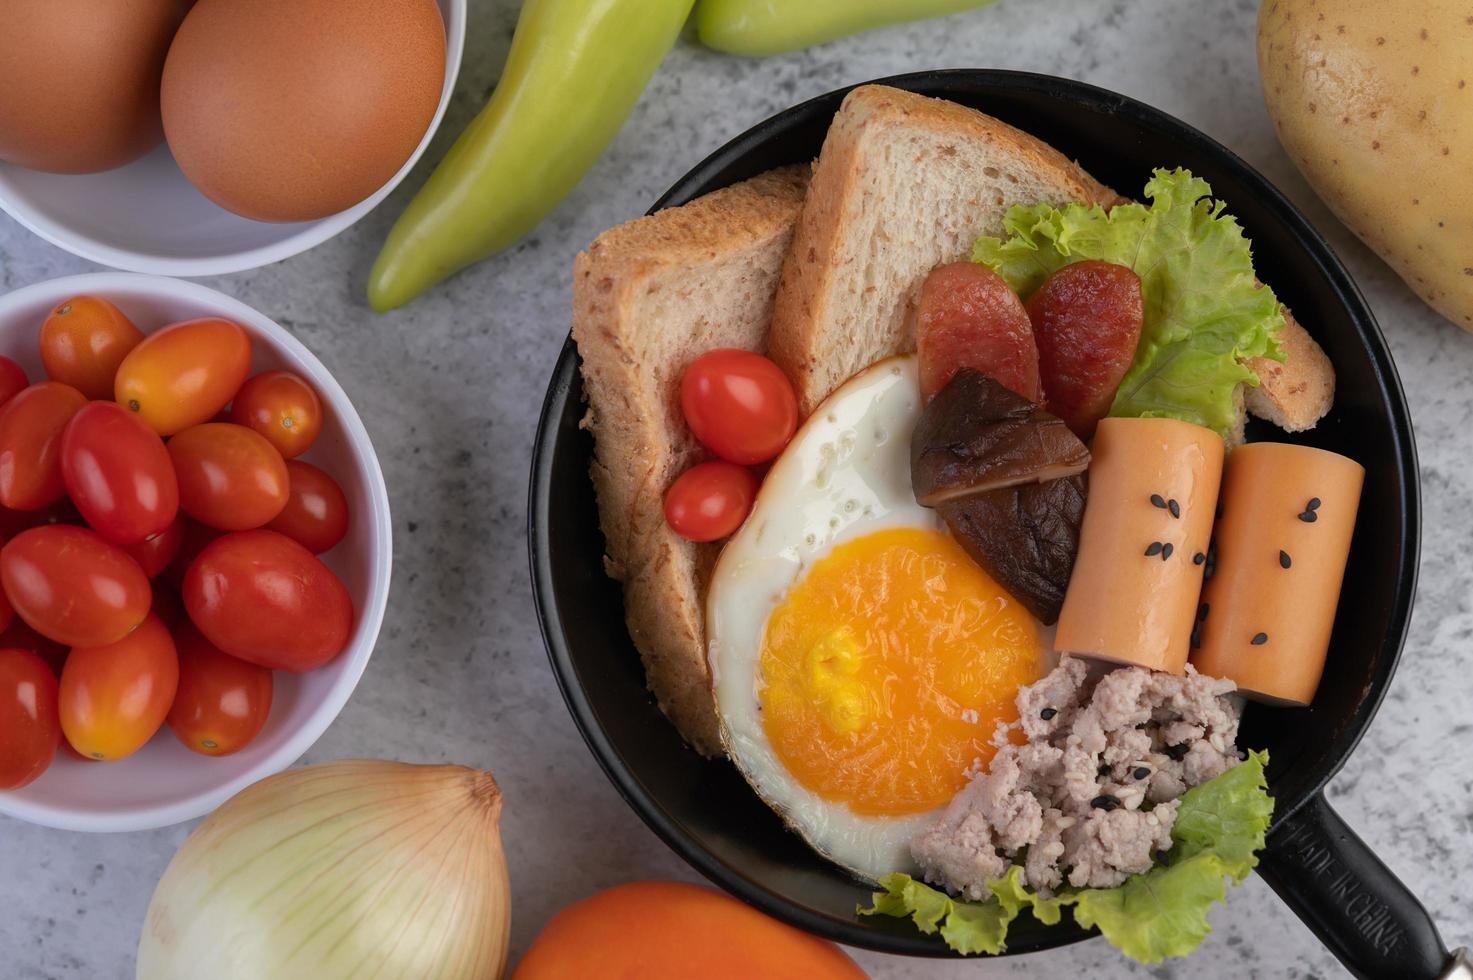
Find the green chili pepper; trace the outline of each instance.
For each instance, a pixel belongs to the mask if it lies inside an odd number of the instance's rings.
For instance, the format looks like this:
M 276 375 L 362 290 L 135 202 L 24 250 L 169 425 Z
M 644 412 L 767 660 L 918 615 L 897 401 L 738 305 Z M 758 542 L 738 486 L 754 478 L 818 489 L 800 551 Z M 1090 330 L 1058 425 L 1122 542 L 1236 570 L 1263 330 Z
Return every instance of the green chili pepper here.
M 796 50 L 886 25 L 941 16 L 983 6 L 993 0 L 700 0 L 695 17 L 700 41 L 713 49 L 738 55 L 763 56 Z
M 395 224 L 370 274 L 368 300 L 380 312 L 399 306 L 450 275 L 512 244 L 544 218 L 573 188 L 614 137 L 688 17 L 695 0 L 525 0 L 501 79 L 487 105 L 464 131 Z

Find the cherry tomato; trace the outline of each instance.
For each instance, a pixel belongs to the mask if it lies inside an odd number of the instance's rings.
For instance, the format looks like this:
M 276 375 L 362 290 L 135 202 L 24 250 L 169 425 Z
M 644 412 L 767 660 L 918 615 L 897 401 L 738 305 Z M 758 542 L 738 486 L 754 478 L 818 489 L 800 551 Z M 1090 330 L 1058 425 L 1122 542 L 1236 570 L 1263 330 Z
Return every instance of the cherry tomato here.
M 90 527 L 109 540 L 120 545 L 135 545 L 165 531 L 175 520 L 178 509 L 178 488 L 170 456 L 159 436 L 115 402 L 97 401 L 88 404 L 74 415 L 63 434 L 61 446 L 61 468 L 67 492 Z
M 186 572 L 183 597 L 187 613 L 203 635 L 224 652 L 262 666 L 296 673 L 314 669 L 333 659 L 346 646 L 353 624 L 352 603 L 346 588 L 334 573 L 303 546 L 275 531 L 257 530 L 228 534 L 207 545 Z
M 29 381 L 23 368 L 16 362 L 8 357 L 0 356 L 0 407 L 29 385 Z
M 18 511 L 35 511 L 59 501 L 65 492 L 60 461 L 60 445 L 62 433 L 71 419 L 86 403 L 86 398 L 72 386 L 49 381 L 32 385 L 16 395 L 0 409 L 0 505 Z
M 165 571 L 178 553 L 184 541 L 187 518 L 182 513 L 178 513 L 173 521 L 163 530 L 135 544 L 123 546 L 123 550 L 137 562 L 147 576 L 151 579 L 155 578 Z
M 667 523 L 677 534 L 697 542 L 713 541 L 729 536 L 739 528 L 749 513 L 758 488 L 756 477 L 745 467 L 723 461 L 709 461 L 692 467 L 675 480 L 667 492 L 664 507 Z
M 167 444 L 177 477 L 181 509 L 199 522 L 224 530 L 245 530 L 263 526 L 281 513 L 289 497 L 289 476 L 284 460 L 265 438 L 248 427 L 229 423 L 204 423 L 179 432 Z
M 138 627 L 121 640 L 104 646 L 74 647 L 68 657 L 60 679 L 59 694 L 61 726 L 68 741 L 83 756 L 100 761 L 115 761 L 130 755 L 149 741 L 165 720 L 175 696 L 179 678 L 179 665 L 172 637 L 156 616 L 148 615 Z
M 163 437 L 209 420 L 229 402 L 247 376 L 251 355 L 249 338 L 244 329 L 231 321 L 217 318 L 205 318 L 170 325 L 148 336 L 129 353 L 117 370 L 114 391 L 116 401 L 131 411 Z
M 235 396 L 231 409 L 231 419 L 260 433 L 287 459 L 299 456 L 315 442 L 322 428 L 323 410 L 318 394 L 305 380 L 293 373 L 278 370 L 265 372 L 249 379 Z
M 112 302 L 96 297 L 83 295 L 72 298 L 54 308 L 42 324 L 39 341 L 40 356 L 48 377 L 76 388 L 91 400 L 107 400 L 113 397 L 115 379 L 119 366 L 129 352 L 144 339 L 144 335 Z
M 687 367 L 682 377 L 680 393 L 683 414 L 694 436 L 716 455 L 732 463 L 753 464 L 773 459 L 794 435 L 798 421 L 797 401 L 791 382 L 776 364 L 759 354 L 739 349 L 716 349 L 700 356 Z
M 273 690 L 272 672 L 268 669 L 226 654 L 209 642 L 192 623 L 185 621 L 175 633 L 174 638 L 179 658 L 179 685 L 167 721 L 174 734 L 188 748 L 203 755 L 222 756 L 233 754 L 251 742 L 265 725 L 271 706 Z
M 0 790 L 18 789 L 31 783 L 49 767 L 60 744 L 61 728 L 59 719 L 57 679 L 51 668 L 38 656 L 28 649 L 0 649 Z
M 182 601 L 173 587 L 165 582 L 157 581 L 152 583 L 153 597 L 151 611 L 172 634 L 185 619 Z
M 70 646 L 101 646 L 119 641 L 142 622 L 151 604 L 151 589 L 141 567 L 123 551 L 88 529 L 65 525 L 52 525 L 23 532 L 0 549 L 0 585 L 19 616 L 45 637 Z
M 18 617 L 14 617 L 9 626 L 0 632 L 0 649 L 22 649 L 34 653 L 47 663 L 58 678 L 68 652 L 68 647 L 44 637 Z
M 348 527 L 349 513 L 345 495 L 332 477 L 317 467 L 292 458 L 286 462 L 289 478 L 289 499 L 284 509 L 267 527 L 285 534 L 314 553 L 320 554 L 331 549 L 345 536 Z
M 178 550 L 163 574 L 162 579 L 174 588 L 176 592 L 182 592 L 184 579 L 188 567 L 206 546 L 226 533 L 217 529 L 208 527 L 180 513 L 183 524 L 183 537 Z

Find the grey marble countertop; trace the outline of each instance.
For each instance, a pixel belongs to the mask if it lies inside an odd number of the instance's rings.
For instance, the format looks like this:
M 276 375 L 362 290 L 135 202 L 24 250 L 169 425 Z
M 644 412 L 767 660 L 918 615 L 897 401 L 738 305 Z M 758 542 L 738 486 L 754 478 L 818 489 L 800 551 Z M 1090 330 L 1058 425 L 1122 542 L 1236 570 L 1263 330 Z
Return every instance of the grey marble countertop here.
M 571 256 L 602 228 L 635 215 L 703 155 L 777 109 L 844 84 L 903 71 L 935 67 L 1004 66 L 1078 78 L 1136 97 L 1190 122 L 1238 152 L 1286 192 L 1333 243 L 1370 299 L 1392 346 L 1410 400 L 1421 456 L 1426 527 L 1420 593 L 1404 660 L 1384 708 L 1357 753 L 1328 790 L 1336 808 L 1420 895 L 1453 946 L 1473 940 L 1473 738 L 1473 672 L 1462 661 L 1473 633 L 1473 563 L 1467 547 L 1473 510 L 1473 416 L 1464 392 L 1473 390 L 1473 338 L 1427 311 L 1388 269 L 1330 217 L 1278 146 L 1261 100 L 1253 46 L 1255 0 L 1004 0 L 996 6 L 930 23 L 893 28 L 760 63 L 723 57 L 684 41 L 673 51 L 610 150 L 557 212 L 521 244 L 393 315 L 374 315 L 363 302 L 366 271 L 408 187 L 350 231 L 308 253 L 260 270 L 206 281 L 277 318 L 318 354 L 354 399 L 380 453 L 392 497 L 396 550 L 392 597 L 377 652 L 354 698 L 305 761 L 367 756 L 494 768 L 508 799 L 504 826 L 514 891 L 513 956 L 557 907 L 601 887 L 637 878 L 694 878 L 621 801 L 585 748 L 557 692 L 533 618 L 524 543 L 527 461 L 543 388 L 567 329 Z M 136 939 L 153 884 L 190 826 L 117 837 L 62 833 L 0 817 L 0 975 L 13 980 L 108 980 L 132 976 Z M 874 978 L 1053 976 L 1325 977 L 1344 972 L 1261 881 L 1251 879 L 1210 916 L 1215 930 L 1189 965 L 1134 968 L 1100 941 L 1035 956 L 987 963 L 939 963 L 856 953 Z M 515 0 L 474 0 L 465 66 L 449 118 L 427 160 L 435 159 L 493 85 L 514 25 Z M 0 291 L 93 268 L 0 217 Z

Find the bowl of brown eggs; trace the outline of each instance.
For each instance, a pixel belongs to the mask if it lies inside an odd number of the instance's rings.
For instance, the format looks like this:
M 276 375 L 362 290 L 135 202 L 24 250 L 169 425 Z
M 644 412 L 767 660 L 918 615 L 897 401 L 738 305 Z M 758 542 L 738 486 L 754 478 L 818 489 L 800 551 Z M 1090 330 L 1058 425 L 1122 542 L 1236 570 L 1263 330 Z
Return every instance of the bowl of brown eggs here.
M 29 230 L 76 255 L 117 269 L 173 276 L 221 275 L 261 266 L 307 250 L 351 226 L 387 196 L 423 154 L 448 105 L 460 63 L 466 27 L 466 0 L 141 0 L 127 5 L 100 5 L 84 0 L 10 0 L 0 38 L 0 207 Z

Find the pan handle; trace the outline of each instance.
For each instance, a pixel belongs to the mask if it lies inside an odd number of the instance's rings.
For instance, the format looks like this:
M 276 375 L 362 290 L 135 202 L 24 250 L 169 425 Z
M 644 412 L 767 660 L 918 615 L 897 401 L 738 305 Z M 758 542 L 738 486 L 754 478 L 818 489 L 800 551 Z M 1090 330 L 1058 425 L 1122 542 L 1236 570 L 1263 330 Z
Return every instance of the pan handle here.
M 1353 975 L 1370 980 L 1446 980 L 1459 976 L 1460 963 L 1466 969 L 1465 950 L 1450 954 L 1424 906 L 1334 811 L 1320 792 L 1269 835 L 1257 871 Z

